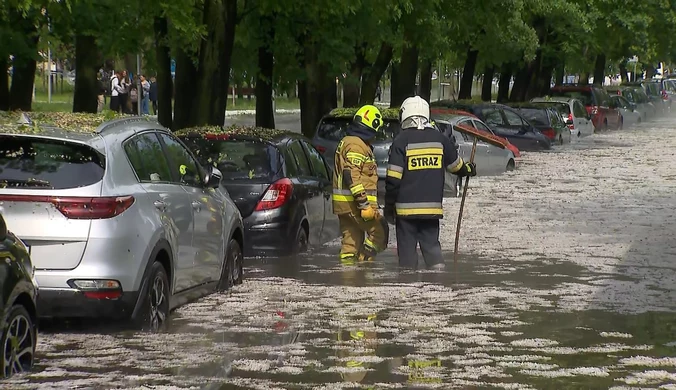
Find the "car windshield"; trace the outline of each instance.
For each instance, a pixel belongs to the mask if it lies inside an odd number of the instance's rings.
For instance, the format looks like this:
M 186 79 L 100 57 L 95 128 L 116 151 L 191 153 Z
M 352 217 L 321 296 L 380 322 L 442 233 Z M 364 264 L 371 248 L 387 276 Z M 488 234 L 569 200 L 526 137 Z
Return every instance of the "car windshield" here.
M 584 105 L 589 106 L 593 105 L 593 99 L 592 92 L 584 90 L 580 91 L 564 90 L 555 90 L 551 91 L 551 96 L 558 96 L 572 98 L 576 99 L 581 101 Z
M 256 179 L 272 180 L 280 170 L 281 163 L 279 150 L 274 146 L 267 143 L 255 140 L 237 140 L 233 139 L 225 140 L 213 140 L 201 138 L 182 139 L 194 152 L 204 166 L 214 166 L 220 170 L 225 180 Z
M 550 126 L 549 120 L 546 108 L 519 108 L 518 110 L 520 114 L 535 126 Z
M 335 141 L 339 141 L 346 135 L 346 131 L 352 120 L 348 118 L 327 117 L 323 119 L 319 126 L 317 133 L 320 138 Z M 398 121 L 385 119 L 385 122 L 376 136 L 376 140 L 381 141 L 390 141 L 394 139 L 401 129 L 401 127 Z
M 9 135 L 0 135 L 0 188 L 12 187 L 38 189 L 68 189 L 92 185 L 102 180 L 105 170 L 105 157 L 89 146 L 72 142 L 57 140 Z

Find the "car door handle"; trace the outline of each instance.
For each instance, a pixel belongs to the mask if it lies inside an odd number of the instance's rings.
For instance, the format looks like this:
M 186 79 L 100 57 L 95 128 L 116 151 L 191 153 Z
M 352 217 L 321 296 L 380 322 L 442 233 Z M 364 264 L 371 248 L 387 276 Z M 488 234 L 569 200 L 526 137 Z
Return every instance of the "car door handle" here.
M 191 204 L 194 210 L 200 211 L 201 209 L 202 204 L 201 203 L 197 201 L 192 201 Z
M 158 200 L 154 202 L 154 206 L 159 210 L 162 211 L 166 211 L 167 207 L 167 203 L 166 203 L 163 201 Z

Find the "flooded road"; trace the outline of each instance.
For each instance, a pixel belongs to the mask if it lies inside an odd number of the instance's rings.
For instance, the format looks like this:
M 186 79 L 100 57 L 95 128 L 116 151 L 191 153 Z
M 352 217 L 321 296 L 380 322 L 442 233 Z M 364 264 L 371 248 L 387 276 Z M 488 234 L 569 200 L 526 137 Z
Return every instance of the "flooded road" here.
M 458 272 L 453 273 L 452 252 L 459 199 L 446 199 L 441 239 L 448 265 L 447 272 L 398 272 L 393 248 L 368 265 L 342 266 L 336 261 L 337 242 L 298 258 L 248 261 L 245 283 L 227 294 L 215 294 L 174 311 L 167 331 L 157 335 L 110 330 L 98 325 L 48 327 L 40 333 L 38 360 L 34 373 L 0 383 L 7 389 L 349 389 L 431 388 L 576 389 L 676 389 L 676 164 L 676 119 L 667 117 L 631 130 L 596 135 L 547 153 L 525 153 L 517 170 L 500 176 L 472 178 L 463 221 Z

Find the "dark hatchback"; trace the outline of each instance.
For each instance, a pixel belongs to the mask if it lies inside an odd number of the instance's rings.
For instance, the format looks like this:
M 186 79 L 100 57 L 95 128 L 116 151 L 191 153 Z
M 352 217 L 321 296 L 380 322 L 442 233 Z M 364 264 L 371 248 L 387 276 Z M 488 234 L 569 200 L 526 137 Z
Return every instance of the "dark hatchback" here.
M 204 165 L 213 165 L 223 173 L 222 185 L 236 204 L 242 216 L 245 230 L 244 256 L 282 256 L 306 251 L 309 246 L 318 246 L 335 239 L 339 236 L 338 220 L 332 211 L 332 177 L 331 169 L 318 151 L 302 135 L 285 131 L 256 128 L 240 128 L 232 127 L 219 132 L 178 132 L 179 138 L 191 148 Z
M 430 103 L 431 107 L 442 107 L 456 109 L 468 112 L 475 115 L 490 127 L 496 135 L 506 138 L 521 151 L 538 151 L 551 149 L 551 142 L 549 138 L 543 134 L 527 120 L 520 115 L 517 111 L 505 105 L 489 103 L 472 103 L 456 102 L 445 100 Z
M 24 243 L 8 230 L 4 219 L 0 213 L 0 265 L 1 271 L 0 286 L 2 290 L 2 336 L 1 340 L 2 350 L 2 377 L 7 377 L 24 372 L 29 371 L 33 366 L 35 350 L 37 339 L 37 330 L 36 326 L 37 316 L 36 308 L 37 288 L 34 278 L 33 269 L 29 253 Z
M 571 135 L 570 130 L 564 121 L 563 117 L 564 113 L 563 108 L 568 107 L 569 104 L 553 102 L 551 103 L 516 103 L 508 105 L 515 109 L 543 134 L 549 138 L 551 142 L 561 145 L 571 142 Z

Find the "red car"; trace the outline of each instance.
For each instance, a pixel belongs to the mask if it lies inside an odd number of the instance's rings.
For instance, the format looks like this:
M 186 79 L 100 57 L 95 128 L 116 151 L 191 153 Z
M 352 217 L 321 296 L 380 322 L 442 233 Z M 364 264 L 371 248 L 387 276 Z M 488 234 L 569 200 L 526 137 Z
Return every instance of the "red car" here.
M 520 157 L 520 152 L 518 148 L 514 145 L 510 143 L 507 139 L 499 136 L 491 132 L 487 132 L 481 129 L 476 129 L 476 130 L 486 134 L 486 136 L 493 139 L 514 153 L 514 157 Z M 432 108 L 431 112 L 432 116 L 446 114 L 461 115 L 468 116 L 479 119 L 476 115 L 465 111 L 453 109 L 437 108 Z
M 549 96 L 558 96 L 578 99 L 583 102 L 587 111 L 592 117 L 592 123 L 597 131 L 601 131 L 609 129 L 621 129 L 623 125 L 623 119 L 621 114 L 617 107 L 611 102 L 609 94 L 601 87 L 590 85 L 558 85 L 551 88 Z

